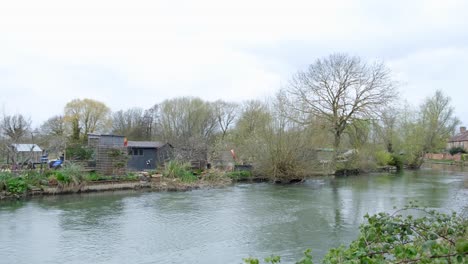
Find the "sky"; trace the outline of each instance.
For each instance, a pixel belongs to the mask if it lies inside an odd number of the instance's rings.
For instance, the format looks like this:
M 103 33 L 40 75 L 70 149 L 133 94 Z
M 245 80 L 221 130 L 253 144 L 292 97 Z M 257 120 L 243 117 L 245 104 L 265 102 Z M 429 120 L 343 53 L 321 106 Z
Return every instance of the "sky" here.
M 333 53 L 345 53 L 362 58 L 366 61 L 382 60 L 391 70 L 398 83 L 401 97 L 415 107 L 438 89 L 451 97 L 455 112 L 464 125 L 468 124 L 468 0 L 399 0 L 383 1 L 291 0 L 286 1 L 264 0 L 238 0 L 234 1 L 214 0 L 83 0 L 77 1 L 55 0 L 17 0 L 13 1 L 0 1 L 0 114 L 22 114 L 31 118 L 35 127 L 54 115 L 61 114 L 66 103 L 76 98 L 90 98 L 104 102 L 114 111 L 135 107 L 148 108 L 166 99 L 182 96 L 196 96 L 211 101 L 218 99 L 238 102 L 249 99 L 263 99 L 274 95 L 277 90 L 284 86 L 295 72 L 302 70 L 319 58 L 323 58 Z

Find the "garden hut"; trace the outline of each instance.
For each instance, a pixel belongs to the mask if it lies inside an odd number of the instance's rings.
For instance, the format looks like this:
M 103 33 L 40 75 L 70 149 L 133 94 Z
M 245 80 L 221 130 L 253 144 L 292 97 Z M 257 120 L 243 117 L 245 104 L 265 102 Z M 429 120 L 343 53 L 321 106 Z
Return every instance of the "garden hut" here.
M 168 143 L 159 142 L 155 141 L 128 141 L 127 146 L 128 153 L 129 157 L 128 160 L 127 167 L 132 170 L 153 170 L 162 167 L 166 161 L 172 159 L 173 155 L 173 146 Z
M 36 144 L 12 144 L 11 147 L 11 155 L 9 156 L 9 160 L 11 160 L 13 164 L 14 163 L 20 164 L 31 163 L 40 163 L 43 150 Z

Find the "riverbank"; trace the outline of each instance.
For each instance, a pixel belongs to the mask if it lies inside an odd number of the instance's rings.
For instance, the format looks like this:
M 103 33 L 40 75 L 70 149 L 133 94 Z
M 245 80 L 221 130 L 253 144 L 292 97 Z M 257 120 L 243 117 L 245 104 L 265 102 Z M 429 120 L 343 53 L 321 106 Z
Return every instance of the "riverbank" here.
M 16 188 L 9 188 L 13 191 L 4 190 L 0 191 L 0 200 L 10 200 L 49 195 L 61 195 L 78 193 L 101 192 L 108 192 L 124 190 L 136 190 L 163 191 L 174 192 L 208 188 L 220 188 L 230 185 L 233 181 L 231 178 L 220 175 L 216 177 L 203 175 L 195 180 L 186 182 L 178 178 L 166 178 L 159 174 L 151 175 L 144 173 L 139 176 L 137 180 L 102 180 L 74 183 L 63 184 L 59 183 L 47 184 L 43 184 L 36 186 L 28 186 L 23 192 L 15 192 Z

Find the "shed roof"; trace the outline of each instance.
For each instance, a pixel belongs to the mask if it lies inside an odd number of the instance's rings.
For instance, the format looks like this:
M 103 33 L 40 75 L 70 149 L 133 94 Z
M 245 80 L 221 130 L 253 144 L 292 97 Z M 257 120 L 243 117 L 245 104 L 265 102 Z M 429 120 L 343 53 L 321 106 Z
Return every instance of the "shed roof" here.
M 449 142 L 459 142 L 468 141 L 468 131 L 463 131 L 465 132 L 462 132 L 458 134 L 457 134 L 451 138 L 450 138 Z
M 171 145 L 169 143 L 165 143 L 156 141 L 128 141 L 127 146 L 127 147 L 144 148 L 160 148 L 167 144 Z
M 32 152 L 30 151 L 37 152 L 42 152 L 42 149 L 36 144 L 12 144 L 12 147 L 14 147 L 16 151 L 21 152 Z

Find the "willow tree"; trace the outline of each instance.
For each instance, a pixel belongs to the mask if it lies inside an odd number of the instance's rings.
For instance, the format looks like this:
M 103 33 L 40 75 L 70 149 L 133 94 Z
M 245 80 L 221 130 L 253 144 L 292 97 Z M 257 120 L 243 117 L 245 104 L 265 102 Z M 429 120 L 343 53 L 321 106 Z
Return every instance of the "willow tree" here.
M 299 72 L 293 76 L 286 90 L 287 100 L 294 114 L 289 115 L 296 121 L 307 125 L 315 117 L 322 118 L 328 122 L 334 139 L 333 143 L 334 151 L 331 164 L 336 164 L 337 154 L 341 144 L 342 137 L 346 129 L 354 120 L 376 118 L 379 112 L 396 98 L 396 86 L 391 77 L 390 71 L 383 63 L 377 62 L 368 64 L 357 57 L 344 54 L 333 54 L 326 58 L 318 59 L 305 70 Z
M 433 96 L 426 98 L 420 108 L 421 118 L 421 125 L 424 130 L 424 152 L 436 152 L 444 149 L 448 140 L 453 134 L 456 128 L 460 123 L 459 119 L 455 116 L 453 107 L 450 103 L 451 99 L 447 96 L 445 96 L 441 90 L 437 90 Z
M 88 133 L 101 132 L 105 131 L 109 128 L 111 123 L 110 118 L 111 109 L 101 102 L 91 99 L 74 99 L 66 104 L 64 111 L 65 112 L 64 121 L 71 127 L 73 140 L 79 140 L 82 134 L 83 139 L 86 139 Z

